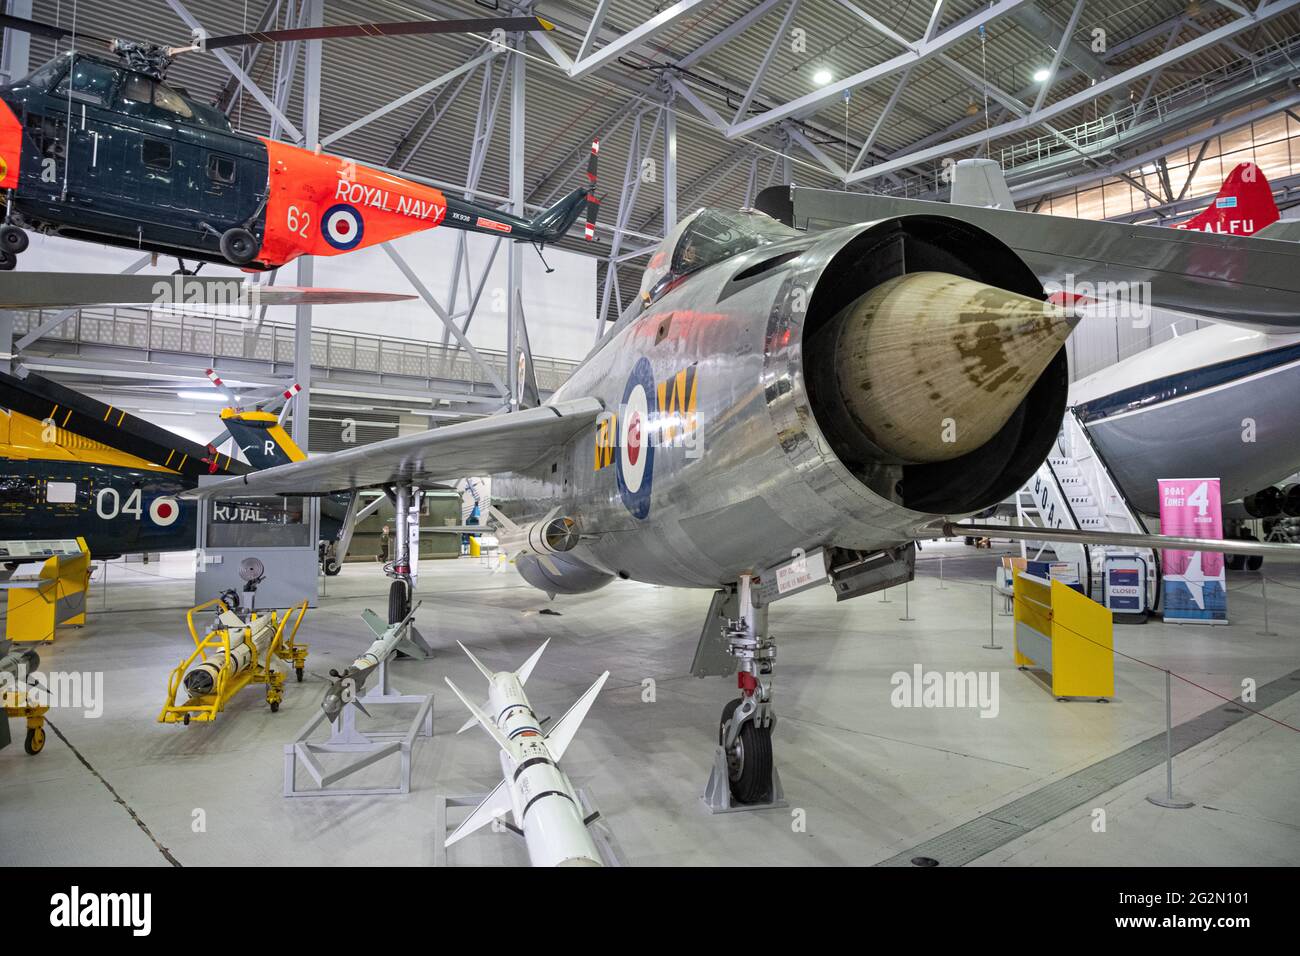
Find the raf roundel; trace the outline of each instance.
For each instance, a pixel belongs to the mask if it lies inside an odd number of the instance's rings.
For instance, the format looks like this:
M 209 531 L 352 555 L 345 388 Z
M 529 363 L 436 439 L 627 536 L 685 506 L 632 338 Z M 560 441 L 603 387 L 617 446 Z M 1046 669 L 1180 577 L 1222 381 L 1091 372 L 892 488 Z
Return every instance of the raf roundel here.
M 644 356 L 637 363 L 628 379 L 622 402 L 622 413 L 619 425 L 617 473 L 619 491 L 624 504 L 635 518 L 644 519 L 649 513 L 653 475 L 654 449 L 651 431 L 652 424 L 657 415 L 657 395 L 650 363 Z
M 150 504 L 149 511 L 151 521 L 162 528 L 174 524 L 180 513 L 180 506 L 176 499 L 169 497 L 158 497 Z
M 327 209 L 322 218 L 322 234 L 329 244 L 338 250 L 349 250 L 356 247 L 362 240 L 364 233 L 364 219 L 355 207 L 345 203 L 339 203 Z

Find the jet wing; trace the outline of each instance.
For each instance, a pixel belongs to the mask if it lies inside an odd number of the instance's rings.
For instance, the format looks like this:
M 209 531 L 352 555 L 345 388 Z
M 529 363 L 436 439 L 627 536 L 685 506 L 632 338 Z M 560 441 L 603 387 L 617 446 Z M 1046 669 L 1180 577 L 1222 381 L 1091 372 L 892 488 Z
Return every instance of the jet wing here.
M 827 228 L 903 215 L 927 215 L 961 219 L 988 231 L 1016 251 L 1045 284 L 1052 282 L 1100 298 L 1107 297 L 1103 283 L 1146 283 L 1151 305 L 1267 332 L 1282 333 L 1300 331 L 1300 246 L 1276 239 L 1215 234 L 1161 227 L 1086 220 L 1016 211 L 803 188 L 793 188 L 794 224 L 801 228 Z M 1080 287 L 1089 283 L 1092 294 Z
M 0 272 L 0 309 L 71 308 L 96 305 L 161 304 L 172 306 L 236 306 L 326 305 L 400 301 L 414 299 L 415 295 L 335 289 L 259 285 L 240 278 L 209 276 L 159 276 L 128 274 L 97 274 L 42 272 Z
M 352 489 L 391 485 L 399 481 L 420 484 L 451 480 L 460 477 L 526 469 L 535 464 L 580 431 L 593 426 L 605 406 L 595 398 L 580 398 L 517 412 L 457 423 L 255 472 L 233 479 L 209 483 L 181 495 L 187 498 L 235 497 L 244 494 L 270 495 L 321 494 Z
M 1077 530 L 1038 527 L 1026 525 L 1007 525 L 945 522 L 932 537 L 961 537 L 972 533 L 1013 540 L 1050 541 L 1125 547 L 1202 551 L 1227 554 L 1267 557 L 1271 559 L 1292 562 L 1300 561 L 1300 544 L 1227 539 L 1210 539 L 1171 535 Z
M 1293 242 L 1300 242 L 1300 220 L 1279 220 L 1254 233 L 1254 238 L 1261 238 Z

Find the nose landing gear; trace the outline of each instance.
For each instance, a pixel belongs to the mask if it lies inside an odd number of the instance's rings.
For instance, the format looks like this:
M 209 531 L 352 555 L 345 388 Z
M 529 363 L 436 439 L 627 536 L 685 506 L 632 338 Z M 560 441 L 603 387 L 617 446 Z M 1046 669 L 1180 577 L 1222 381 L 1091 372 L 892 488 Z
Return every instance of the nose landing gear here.
M 737 662 L 737 682 L 742 696 L 726 704 L 722 712 L 713 768 L 703 798 L 712 813 L 787 806 L 773 755 L 772 734 L 776 720 L 771 698 L 773 664 L 776 657 L 776 645 L 767 631 L 767 608 L 757 605 L 752 575 L 742 575 L 738 587 L 739 618 L 725 622 L 723 630 L 728 652 Z

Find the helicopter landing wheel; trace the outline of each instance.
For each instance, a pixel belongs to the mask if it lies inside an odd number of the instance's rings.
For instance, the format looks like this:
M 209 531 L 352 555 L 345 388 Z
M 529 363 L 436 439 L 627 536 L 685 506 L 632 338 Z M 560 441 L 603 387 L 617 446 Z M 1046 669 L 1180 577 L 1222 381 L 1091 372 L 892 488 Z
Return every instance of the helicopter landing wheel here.
M 4 248 L 0 247 L 0 271 L 10 271 L 14 269 L 17 263 L 17 259 L 15 255 Z
M 258 249 L 258 242 L 255 236 L 249 230 L 238 227 L 232 227 L 220 236 L 220 249 L 223 256 L 231 263 L 237 265 L 246 265 L 254 259 Z
M 29 238 L 24 229 L 11 225 L 0 226 L 0 247 L 11 254 L 16 256 L 27 250 L 29 243 Z

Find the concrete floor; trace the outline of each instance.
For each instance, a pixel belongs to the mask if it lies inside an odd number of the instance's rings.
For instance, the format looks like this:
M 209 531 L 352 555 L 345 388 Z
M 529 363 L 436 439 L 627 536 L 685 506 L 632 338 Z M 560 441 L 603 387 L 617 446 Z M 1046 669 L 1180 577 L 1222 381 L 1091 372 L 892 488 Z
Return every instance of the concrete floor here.
M 912 621 L 903 621 L 902 589 L 836 604 L 829 589 L 816 589 L 773 606 L 770 623 L 778 640 L 776 753 L 790 809 L 711 816 L 698 798 L 709 771 L 719 712 L 735 684 L 729 679 L 698 680 L 686 674 L 710 594 L 618 582 L 593 595 L 558 599 L 559 617 L 538 614 L 548 602 L 512 572 L 495 573 L 473 560 L 423 563 L 419 626 L 438 652 L 434 660 L 395 662 L 392 681 L 403 691 L 435 693 L 435 737 L 416 742 L 410 795 L 282 798 L 283 746 L 318 709 L 327 670 L 343 666 L 369 642 L 359 615 L 366 606 L 384 614 L 387 585 L 374 564 L 348 565 L 302 628 L 311 649 L 306 683 L 288 683 L 280 713 L 272 715 L 257 687 L 247 689 L 213 725 L 158 725 L 168 674 L 188 652 L 183 613 L 193 594 L 185 555 L 147 566 L 112 563 L 107 595 L 95 584 L 88 627 L 63 633 L 42 651 L 42 670 L 103 672 L 106 706 L 97 719 L 66 710 L 51 713 L 57 731 L 37 758 L 23 754 L 19 720 L 14 745 L 0 752 L 0 865 L 169 865 L 282 863 L 428 865 L 435 859 L 435 797 L 483 793 L 500 780 L 496 754 L 484 733 L 454 734 L 467 715 L 442 682 L 445 674 L 472 693 L 484 682 L 453 642 L 463 639 L 492 667 L 516 667 L 547 636 L 553 640 L 528 686 L 538 713 L 558 717 L 606 667 L 613 674 L 564 761 L 566 772 L 597 801 L 629 864 L 870 864 L 889 858 L 1164 730 L 1163 674 L 1117 655 L 1114 703 L 1061 703 L 1011 663 L 1011 619 L 993 618 L 1001 650 L 988 650 L 993 556 L 953 544 L 928 547 L 908 593 Z M 1249 717 L 1176 758 L 1177 787 L 1198 803 L 1192 810 L 1159 810 L 1142 798 L 1164 786 L 1162 765 L 978 858 L 976 865 L 1300 864 L 1300 733 L 1260 717 Z M 1230 574 L 1229 627 L 1117 626 L 1117 649 L 1232 698 L 1248 676 L 1263 685 L 1300 667 L 1300 572 L 1269 566 L 1271 636 L 1264 636 L 1258 575 Z M 904 709 L 891 706 L 891 675 L 919 663 L 927 670 L 996 672 L 1000 690 L 998 717 L 985 720 L 973 709 Z M 512 836 L 484 831 L 451 848 L 450 863 L 523 862 L 522 846 Z M 1175 724 L 1223 704 L 1210 694 L 1174 681 Z M 1267 709 L 1268 716 L 1300 728 L 1300 692 Z M 1106 810 L 1106 832 L 1094 832 L 1094 809 Z M 944 554 L 944 588 L 938 578 L 938 554 Z

